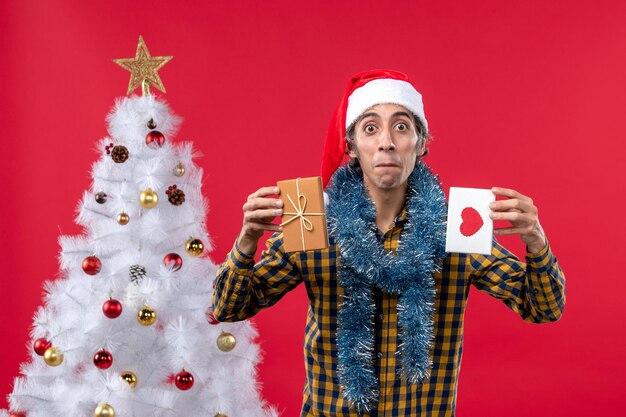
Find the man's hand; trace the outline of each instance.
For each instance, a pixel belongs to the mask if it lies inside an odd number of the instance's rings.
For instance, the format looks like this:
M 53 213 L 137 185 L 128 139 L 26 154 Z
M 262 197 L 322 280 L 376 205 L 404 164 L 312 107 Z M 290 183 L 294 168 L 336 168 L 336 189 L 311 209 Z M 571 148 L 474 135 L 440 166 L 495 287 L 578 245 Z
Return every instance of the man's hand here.
M 274 231 L 282 231 L 282 226 L 271 223 L 275 218 L 283 214 L 282 208 L 283 204 L 281 200 L 267 196 L 277 195 L 281 192 L 278 187 L 262 187 L 249 196 L 246 202 L 243 206 L 244 219 L 242 229 L 238 238 L 237 242 L 239 249 L 244 253 L 253 256 L 256 251 L 258 241 L 262 236 L 265 230 Z
M 501 200 L 490 203 L 491 212 L 489 217 L 494 220 L 505 220 L 511 223 L 512 227 L 494 229 L 494 235 L 520 234 L 521 239 L 527 246 L 529 253 L 537 253 L 545 247 L 546 243 L 546 239 L 545 234 L 538 220 L 538 209 L 533 203 L 532 199 L 519 193 L 515 190 L 497 187 L 494 187 L 490 190 L 497 196 L 509 197 L 507 200 Z

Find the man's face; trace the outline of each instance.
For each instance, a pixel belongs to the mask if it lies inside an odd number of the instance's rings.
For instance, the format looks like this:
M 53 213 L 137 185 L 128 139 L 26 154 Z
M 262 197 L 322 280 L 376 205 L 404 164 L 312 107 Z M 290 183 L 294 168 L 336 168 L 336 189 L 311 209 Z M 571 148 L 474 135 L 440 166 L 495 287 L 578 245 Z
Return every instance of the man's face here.
M 423 153 L 424 145 L 417 149 L 419 140 L 416 131 L 414 118 L 408 110 L 402 106 L 393 104 L 381 104 L 372 107 L 364 113 L 355 125 L 355 138 L 350 155 L 359 159 L 364 176 L 365 185 L 371 190 L 376 189 L 386 190 L 396 188 L 404 185 L 415 166 L 417 155 Z

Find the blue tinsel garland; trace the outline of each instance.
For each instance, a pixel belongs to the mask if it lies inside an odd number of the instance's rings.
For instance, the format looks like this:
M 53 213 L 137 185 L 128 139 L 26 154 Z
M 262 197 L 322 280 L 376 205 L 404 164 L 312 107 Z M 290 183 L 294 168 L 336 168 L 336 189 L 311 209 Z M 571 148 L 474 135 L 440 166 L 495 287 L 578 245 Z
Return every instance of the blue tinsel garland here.
M 344 396 L 360 413 L 370 410 L 379 400 L 378 382 L 374 369 L 374 321 L 375 309 L 373 287 L 399 295 L 398 308 L 399 351 L 402 373 L 410 383 L 421 383 L 430 376 L 431 366 L 430 351 L 433 341 L 433 320 L 435 296 L 433 273 L 441 270 L 441 261 L 445 255 L 445 230 L 446 200 L 439 181 L 421 161 L 409 178 L 406 204 L 408 219 L 401 236 L 396 255 L 385 251 L 375 234 L 376 210 L 366 191 L 361 174 L 348 166 L 342 167 L 335 173 L 327 190 L 329 199 L 327 213 L 329 233 L 335 236 L 341 257 L 338 263 L 339 284 L 344 287 L 345 295 L 339 310 L 337 335 L 338 357 L 338 377 Z

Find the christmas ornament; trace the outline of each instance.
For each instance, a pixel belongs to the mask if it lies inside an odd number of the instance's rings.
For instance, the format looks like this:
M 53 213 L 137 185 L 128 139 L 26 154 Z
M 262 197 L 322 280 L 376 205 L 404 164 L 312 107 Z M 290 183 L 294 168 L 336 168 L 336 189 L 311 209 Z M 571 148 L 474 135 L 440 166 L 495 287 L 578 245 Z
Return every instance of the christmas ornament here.
M 150 131 L 147 135 L 145 139 L 146 144 L 152 149 L 156 149 L 161 148 L 165 141 L 165 139 L 164 135 L 160 132 L 155 130 L 154 131 Z
M 140 265 L 133 265 L 129 267 L 130 278 L 131 282 L 136 283 L 141 279 L 145 277 L 146 275 L 146 268 Z
M 191 239 L 187 241 L 185 249 L 186 249 L 187 253 L 188 253 L 193 256 L 197 256 L 201 255 L 204 250 L 204 246 L 203 242 L 199 239 L 195 238 L 191 238 Z
M 213 417 L 228 417 L 227 415 L 220 412 L 219 412 Z
M 37 355 L 42 356 L 45 354 L 46 350 L 52 346 L 51 342 L 45 338 L 40 338 L 34 341 L 33 348 Z
M 105 316 L 111 319 L 118 318 L 121 314 L 123 309 L 121 303 L 117 300 L 111 298 L 104 303 L 102 308 Z
M 134 389 L 136 387 L 137 383 L 137 377 L 133 372 L 129 371 L 125 371 L 120 374 L 120 376 L 130 387 Z
M 113 359 L 112 354 L 104 349 L 102 349 L 94 355 L 93 360 L 95 366 L 100 369 L 108 369 L 112 365 Z
M 111 151 L 111 156 L 114 162 L 117 163 L 123 163 L 127 160 L 129 156 L 129 152 L 127 148 L 126 147 L 121 145 L 116 145 Z
M 142 206 L 149 209 L 154 207 L 157 205 L 158 201 L 158 197 L 157 193 L 152 190 L 151 188 L 148 188 L 142 192 L 141 193 L 139 197 L 139 201 Z
M 152 118 L 147 122 L 147 127 L 150 129 L 154 129 L 158 126 L 157 125 Z
M 182 162 L 179 162 L 174 169 L 174 175 L 178 177 L 182 177 L 185 173 L 186 170 L 184 164 L 183 166 Z
M 217 345 L 220 350 L 224 352 L 228 352 L 234 349 L 236 342 L 235 336 L 230 333 L 224 332 L 217 338 Z
M 89 275 L 95 275 L 100 272 L 101 268 L 101 261 L 94 255 L 85 258 L 82 263 L 82 268 L 85 273 Z
M 215 319 L 215 317 L 212 308 L 210 308 L 207 312 L 206 317 L 207 315 L 207 320 L 210 324 L 215 325 L 219 323 L 219 321 Z
M 191 389 L 194 383 L 194 379 L 192 374 L 188 372 L 183 369 L 183 371 L 177 374 L 175 378 L 175 384 L 178 389 L 185 391 Z
M 142 37 L 140 35 L 135 57 L 133 58 L 114 59 L 113 61 L 125 69 L 131 72 L 131 76 L 127 93 L 128 95 L 138 87 L 142 85 L 142 92 L 144 96 L 150 94 L 149 89 L 150 85 L 165 93 L 165 89 L 158 74 L 158 70 L 173 58 L 173 56 L 159 56 L 151 57 L 147 47 Z
M 128 223 L 130 219 L 129 215 L 123 211 L 117 215 L 116 219 L 118 223 L 118 224 L 123 225 L 129 224 Z
M 43 356 L 44 356 L 44 360 L 47 365 L 55 367 L 60 365 L 63 361 L 63 354 L 60 352 L 54 347 L 49 347 L 45 352 Z
M 95 199 L 98 204 L 104 204 L 107 200 L 107 194 L 101 191 L 102 192 L 98 192 L 95 196 Z
M 9 415 L 9 417 L 26 417 L 26 414 L 23 412 L 11 412 Z
M 145 305 L 137 314 L 137 319 L 140 324 L 144 326 L 149 326 L 155 323 L 157 319 L 157 315 L 156 311 L 151 308 Z
M 177 206 L 183 204 L 185 200 L 185 194 L 182 190 L 178 189 L 176 185 L 169 186 L 166 192 L 168 196 L 168 201 L 172 204 Z
M 94 411 L 94 417 L 114 417 L 115 413 L 114 409 L 110 405 L 106 403 L 102 403 L 97 406 Z
M 175 271 L 177 271 L 182 267 L 183 261 L 179 254 L 174 253 L 170 253 L 164 256 L 163 262 L 165 266 L 170 268 Z

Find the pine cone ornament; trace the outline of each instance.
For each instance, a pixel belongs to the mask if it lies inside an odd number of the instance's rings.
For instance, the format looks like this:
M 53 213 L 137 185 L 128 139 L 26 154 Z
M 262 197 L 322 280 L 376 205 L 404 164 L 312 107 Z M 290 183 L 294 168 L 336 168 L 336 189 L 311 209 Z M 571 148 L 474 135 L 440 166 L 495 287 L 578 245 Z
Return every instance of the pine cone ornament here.
M 169 186 L 166 192 L 167 196 L 168 194 L 168 199 L 170 203 L 176 206 L 182 205 L 185 201 L 185 194 L 182 190 L 178 189 L 176 185 Z
M 146 269 L 144 266 L 140 265 L 131 265 L 129 269 L 130 278 L 131 282 L 136 283 L 140 280 L 146 276 Z
M 123 163 L 128 159 L 129 153 L 128 149 L 124 146 L 120 145 L 116 145 L 111 151 L 111 156 L 114 162 L 117 163 Z

